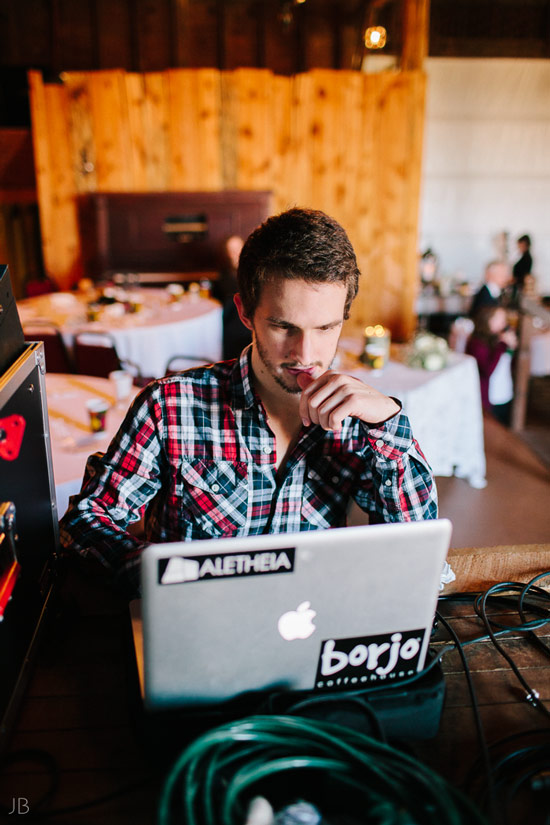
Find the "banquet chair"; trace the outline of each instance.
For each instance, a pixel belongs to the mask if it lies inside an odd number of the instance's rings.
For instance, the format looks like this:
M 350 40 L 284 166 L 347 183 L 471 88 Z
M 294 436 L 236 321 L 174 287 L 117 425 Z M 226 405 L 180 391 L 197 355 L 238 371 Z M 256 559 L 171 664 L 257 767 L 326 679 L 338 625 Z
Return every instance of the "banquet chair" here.
M 183 355 L 175 355 L 170 358 L 165 368 L 165 377 L 191 368 L 211 364 L 213 359 L 206 356 L 196 355 Z
M 25 296 L 28 298 L 51 293 L 58 291 L 57 285 L 48 278 L 37 278 L 27 281 L 24 286 Z
M 46 369 L 47 372 L 62 373 L 74 373 L 74 365 L 67 349 L 60 330 L 54 323 L 45 320 L 43 321 L 36 320 L 23 324 L 23 328 L 25 340 L 30 341 L 36 340 L 43 342 L 44 346 Z
M 152 379 L 143 377 L 138 365 L 126 359 L 121 359 L 117 353 L 115 341 L 108 333 L 83 331 L 75 333 L 73 350 L 76 373 L 107 378 L 111 372 L 118 370 L 124 370 L 131 373 L 135 386 L 142 386 Z

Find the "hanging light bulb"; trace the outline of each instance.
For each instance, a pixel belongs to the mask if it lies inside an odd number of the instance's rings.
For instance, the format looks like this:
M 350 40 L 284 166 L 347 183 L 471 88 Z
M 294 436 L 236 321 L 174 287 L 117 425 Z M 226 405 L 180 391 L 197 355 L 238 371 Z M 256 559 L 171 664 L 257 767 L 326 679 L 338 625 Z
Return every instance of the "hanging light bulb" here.
M 385 28 L 381 26 L 373 26 L 366 29 L 364 37 L 365 46 L 369 49 L 380 49 L 385 46 L 387 38 L 387 33 Z

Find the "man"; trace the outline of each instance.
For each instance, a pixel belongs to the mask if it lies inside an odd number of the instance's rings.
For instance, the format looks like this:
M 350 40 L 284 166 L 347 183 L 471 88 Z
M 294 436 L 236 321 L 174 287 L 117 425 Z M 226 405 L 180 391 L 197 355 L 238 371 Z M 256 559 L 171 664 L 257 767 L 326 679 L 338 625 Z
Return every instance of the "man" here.
M 398 402 L 352 377 L 330 370 L 344 319 L 357 292 L 359 273 L 353 249 L 342 226 L 320 211 L 293 209 L 265 221 L 246 241 L 239 260 L 236 305 L 242 322 L 251 330 L 253 341 L 238 359 L 188 371 L 152 383 L 139 394 L 107 452 L 90 456 L 82 490 L 61 522 L 61 545 L 100 565 L 134 593 L 138 588 L 139 558 L 146 541 L 161 542 L 307 530 L 343 526 L 352 499 L 376 521 L 406 521 L 437 517 L 437 500 L 432 475 Z M 128 526 L 145 515 L 145 541 L 128 533 Z
M 511 271 L 508 263 L 501 261 L 492 261 L 486 266 L 484 278 L 484 283 L 473 298 L 469 314 L 471 318 L 475 317 L 480 308 L 501 305 L 505 289 L 511 284 Z

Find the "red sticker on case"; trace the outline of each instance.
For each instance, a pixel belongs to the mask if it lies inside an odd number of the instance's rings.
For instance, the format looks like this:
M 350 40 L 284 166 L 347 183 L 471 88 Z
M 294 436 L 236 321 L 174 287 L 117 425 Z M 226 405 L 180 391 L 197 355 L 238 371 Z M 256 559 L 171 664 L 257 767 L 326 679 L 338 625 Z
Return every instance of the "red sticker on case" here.
M 0 419 L 0 458 L 10 461 L 18 458 L 23 438 L 25 427 L 25 419 L 20 414 L 14 414 L 6 418 Z

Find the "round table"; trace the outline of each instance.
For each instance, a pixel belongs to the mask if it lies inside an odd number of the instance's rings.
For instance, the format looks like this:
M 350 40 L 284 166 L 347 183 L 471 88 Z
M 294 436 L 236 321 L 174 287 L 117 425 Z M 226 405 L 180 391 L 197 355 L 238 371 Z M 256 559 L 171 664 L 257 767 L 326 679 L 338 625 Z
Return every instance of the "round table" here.
M 38 327 L 38 322 L 46 320 L 53 323 L 60 329 L 67 347 L 70 352 L 76 332 L 106 332 L 114 342 L 120 358 L 136 364 L 144 376 L 163 377 L 169 358 L 178 355 L 196 356 L 210 363 L 222 358 L 222 308 L 219 302 L 212 299 L 186 294 L 175 302 L 167 289 L 143 288 L 126 292 L 119 290 L 113 290 L 119 301 L 102 306 L 97 320 L 87 321 L 89 296 L 68 292 L 53 293 L 17 301 L 20 319 L 28 337 L 33 335 L 33 322 Z M 139 307 L 138 311 L 126 312 L 123 298 L 130 307 Z
M 139 390 L 133 386 L 130 398 L 121 404 L 116 404 L 113 385 L 107 379 L 89 376 L 48 373 L 45 377 L 53 469 L 59 516 L 63 515 L 67 508 L 69 497 L 79 492 L 88 456 L 97 451 L 105 451 L 123 419 L 130 403 Z M 106 415 L 106 429 L 103 433 L 93 434 L 90 429 L 89 416 L 86 405 L 89 400 L 94 398 L 107 401 L 109 408 Z
M 413 434 L 436 476 L 455 476 L 467 479 L 471 486 L 478 488 L 486 486 L 486 464 L 484 446 L 483 419 L 477 363 L 473 357 L 450 351 L 445 368 L 435 371 L 412 368 L 405 363 L 405 348 L 398 346 L 392 347 L 393 356 L 383 371 L 371 370 L 359 363 L 358 356 L 362 349 L 362 340 L 345 338 L 340 341 L 340 369 L 351 374 L 385 394 L 396 397 L 400 400 L 412 426 Z
M 530 345 L 530 375 L 537 377 L 546 376 L 550 375 L 550 332 L 542 330 L 543 331 L 536 331 L 531 338 Z

